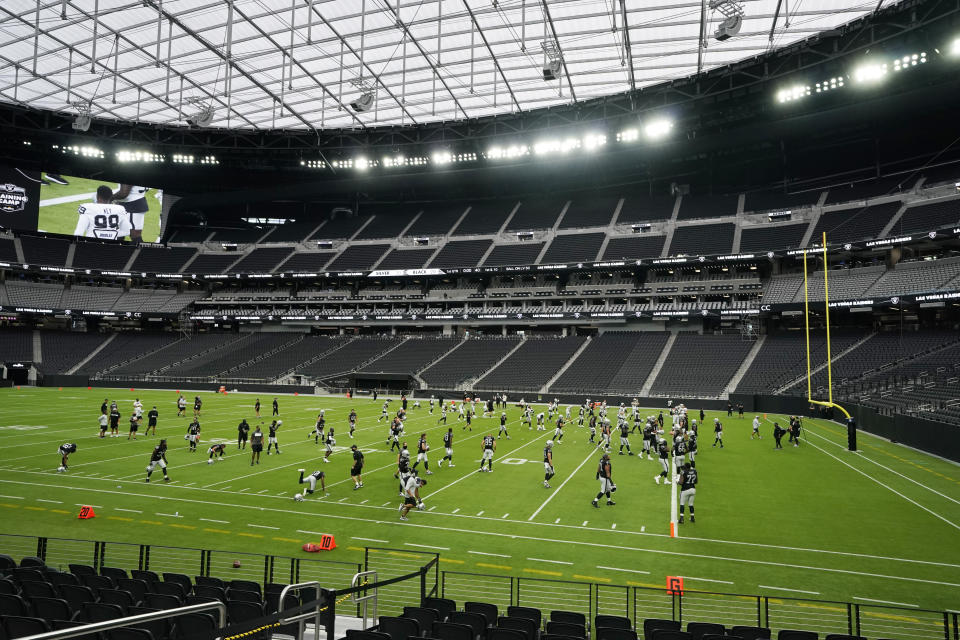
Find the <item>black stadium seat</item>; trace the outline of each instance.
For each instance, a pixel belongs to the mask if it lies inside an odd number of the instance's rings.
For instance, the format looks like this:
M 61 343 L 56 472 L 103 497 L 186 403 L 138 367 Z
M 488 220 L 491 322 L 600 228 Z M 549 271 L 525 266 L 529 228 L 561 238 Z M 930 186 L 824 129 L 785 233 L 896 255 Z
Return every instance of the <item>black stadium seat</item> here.
M 406 640 L 410 637 L 417 637 L 421 635 L 421 629 L 419 624 L 415 619 L 404 617 L 380 616 L 378 628 L 380 632 L 388 634 L 392 640 Z
M 217 624 L 213 615 L 206 613 L 196 613 L 179 616 L 174 620 L 175 628 L 173 637 L 177 639 L 183 639 L 195 637 L 212 637 L 215 633 L 217 628 Z
M 207 585 L 196 585 L 193 589 L 193 593 L 197 596 L 212 598 L 224 602 L 227 600 L 227 594 L 223 588 Z
M 604 627 L 602 627 L 595 630 L 595 640 L 637 640 L 637 632 L 631 629 L 627 629 Z
M 97 597 L 92 589 L 86 586 L 80 585 L 59 585 L 60 596 L 67 601 L 75 612 L 80 610 L 85 603 L 93 603 L 98 601 Z
M 68 564 L 69 572 L 79 576 L 82 575 L 96 575 L 96 571 L 92 566 L 80 564 Z
M 603 627 L 608 628 L 631 629 L 632 625 L 630 619 L 622 616 L 604 615 L 597 615 L 594 620 L 595 628 L 599 628 Z
M 728 633 L 733 636 L 738 636 L 746 640 L 767 640 L 771 638 L 771 629 L 763 627 L 741 626 L 733 626 Z
M 644 638 L 646 639 L 650 637 L 653 631 L 658 629 L 680 631 L 682 627 L 680 622 L 672 620 L 651 618 L 644 619 L 643 628 Z
M 802 630 L 780 630 L 778 633 L 777 640 L 818 640 L 819 638 L 818 633 Z
M 226 592 L 227 600 L 233 602 L 241 602 L 258 603 L 263 602 L 259 592 L 249 591 L 237 589 L 228 589 Z
M 137 600 L 131 592 L 118 589 L 101 589 L 98 593 L 100 598 L 100 602 L 107 604 L 112 604 L 120 606 L 125 613 L 130 607 L 138 605 L 142 600 Z
M 41 558 L 34 556 L 27 556 L 22 558 L 20 562 L 20 567 L 25 568 L 35 568 L 42 569 L 46 568 L 46 564 Z
M 158 609 L 171 609 L 179 607 L 182 601 L 175 596 L 165 594 L 147 593 L 144 603 L 144 606 L 152 607 Z
M 5 554 L 0 554 L 0 574 L 7 573 L 18 566 L 12 556 Z
M 8 594 L 15 595 L 19 593 L 17 586 L 12 580 L 6 579 L 0 579 L 0 594 Z
M 231 590 L 240 590 L 256 592 L 258 595 L 262 594 L 260 584 L 256 582 L 247 580 L 232 580 L 228 585 Z
M 468 625 L 444 622 L 434 622 L 432 628 L 432 636 L 440 640 L 476 640 L 476 635 L 473 629 Z
M 656 629 L 649 636 L 650 640 L 693 640 L 693 636 L 687 632 L 678 630 Z
M 59 595 L 54 585 L 48 582 L 43 582 L 28 580 L 24 580 L 20 585 L 23 595 L 27 597 L 40 597 L 55 598 Z
M 516 606 L 509 606 L 507 610 L 508 617 L 518 617 L 530 619 L 535 623 L 536 629 L 540 629 L 542 625 L 542 614 L 540 610 L 532 607 Z
M 453 600 L 442 598 L 428 597 L 423 599 L 421 606 L 427 608 L 434 609 L 438 611 L 440 617 L 440 621 L 446 621 L 450 614 L 456 611 L 456 605 Z
M 413 607 L 405 606 L 402 613 L 402 617 L 410 618 L 416 620 L 423 632 L 432 628 L 433 623 L 441 620 L 439 611 L 433 608 L 419 607 Z
M 30 611 L 26 600 L 18 595 L 8 594 L 0 594 L 0 616 L 28 616 Z
M 66 600 L 59 598 L 33 597 L 30 602 L 35 616 L 48 620 L 71 620 L 75 615 L 70 605 Z
M 487 621 L 484 615 L 478 613 L 453 611 L 447 618 L 447 622 L 457 624 L 466 625 L 472 629 L 475 637 L 482 637 L 487 626 Z
M 7 638 L 17 638 L 35 635 L 47 632 L 51 630 L 49 623 L 43 619 L 23 616 L 10 615 L 3 619 L 3 628 Z
M 697 622 L 688 622 L 686 630 L 693 636 L 694 640 L 699 640 L 705 635 L 725 635 L 725 628 L 722 624 Z
M 188 591 L 178 582 L 165 581 L 154 584 L 153 593 L 172 596 L 181 601 L 186 595 Z
M 127 573 L 124 569 L 113 567 L 102 567 L 100 571 L 100 575 L 108 577 L 116 581 L 121 579 L 125 579 L 129 577 Z
M 538 634 L 539 628 L 534 620 L 528 617 L 522 617 L 500 616 L 497 621 L 497 627 L 517 631 L 522 633 L 526 636 L 528 640 L 536 640 Z
M 233 624 L 256 619 L 264 615 L 264 609 L 263 604 L 258 602 L 236 601 L 229 601 L 227 604 L 227 613 L 229 621 Z
M 578 624 L 586 627 L 587 623 L 587 616 L 583 613 L 559 610 L 550 611 L 550 621 L 559 622 Z
M 171 621 L 162 619 L 144 622 L 134 625 L 135 628 L 142 629 L 149 631 L 156 640 L 170 637 Z M 161 611 L 159 609 L 148 607 L 131 607 L 128 612 L 130 616 Z
M 131 578 L 142 580 L 150 584 L 155 583 L 160 581 L 158 574 L 152 571 L 144 570 L 131 570 Z
M 78 620 L 89 622 L 96 622 L 116 619 L 124 617 L 124 611 L 119 605 L 102 603 L 85 603 L 77 616 Z
M 464 611 L 479 614 L 485 618 L 487 627 L 495 625 L 499 615 L 497 606 L 493 604 L 468 601 L 464 603 Z
M 352 630 L 348 629 L 345 637 L 349 640 L 390 640 L 390 636 L 385 633 L 375 631 L 359 630 Z
M 143 580 L 130 578 L 126 578 L 117 580 L 117 588 L 129 592 L 137 602 L 142 602 L 150 589 L 147 583 Z
M 77 575 L 72 573 L 57 572 L 50 575 L 50 582 L 56 585 L 79 585 L 81 584 Z
M 214 586 L 226 589 L 227 585 L 224 581 L 218 578 L 206 576 L 195 576 L 194 583 L 198 585 L 203 585 Z
M 80 579 L 82 584 L 95 590 L 104 588 L 111 589 L 115 587 L 113 580 L 107 577 L 94 574 L 81 574 Z
M 487 630 L 486 640 L 530 640 L 528 635 L 524 632 L 513 629 L 509 629 L 500 627 L 492 627 Z
M 587 636 L 585 625 L 581 624 L 553 621 L 551 620 L 546 622 L 546 633 L 552 635 L 560 635 L 581 638 L 586 638 Z

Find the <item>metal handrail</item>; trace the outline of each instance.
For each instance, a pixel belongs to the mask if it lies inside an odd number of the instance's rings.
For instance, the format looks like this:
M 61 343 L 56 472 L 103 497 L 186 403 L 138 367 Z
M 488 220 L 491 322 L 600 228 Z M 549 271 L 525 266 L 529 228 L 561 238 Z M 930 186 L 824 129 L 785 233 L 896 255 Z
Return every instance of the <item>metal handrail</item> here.
M 321 616 L 320 595 L 321 583 L 314 581 L 307 581 L 307 582 L 292 584 L 285 587 L 281 592 L 279 597 L 278 614 L 278 621 L 281 625 L 296 622 L 298 625 L 298 633 L 296 637 L 300 639 L 304 637 L 305 621 L 312 617 L 314 621 L 315 634 L 318 634 L 321 627 Z M 306 611 L 288 618 L 283 615 L 286 596 L 291 591 L 310 587 L 314 587 L 317 595 L 316 606 L 313 611 Z
M 351 588 L 363 586 L 369 582 L 367 576 L 373 576 L 373 589 L 372 593 L 363 596 L 357 597 L 357 592 L 351 593 L 351 601 L 355 604 L 363 603 L 362 613 L 363 629 L 367 628 L 367 600 L 373 600 L 373 620 L 378 620 L 378 610 L 377 573 L 374 569 L 362 572 L 359 572 L 354 575 L 351 581 Z
M 61 640 L 130 626 L 136 624 L 153 621 L 216 609 L 219 615 L 219 621 L 218 628 L 224 628 L 226 624 L 226 607 L 224 603 L 218 601 L 201 603 L 177 608 L 158 611 L 93 623 L 73 628 L 52 631 L 29 636 L 22 640 Z

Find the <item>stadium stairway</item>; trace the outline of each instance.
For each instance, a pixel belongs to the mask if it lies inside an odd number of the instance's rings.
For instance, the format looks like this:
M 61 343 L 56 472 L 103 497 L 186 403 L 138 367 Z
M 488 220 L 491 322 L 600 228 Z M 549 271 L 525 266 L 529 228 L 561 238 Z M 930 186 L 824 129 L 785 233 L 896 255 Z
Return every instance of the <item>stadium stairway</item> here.
M 72 375 L 91 360 L 113 341 L 120 333 L 111 333 L 98 347 L 93 350 L 85 357 L 66 372 L 67 375 Z
M 525 335 L 516 345 L 501 358 L 490 366 L 487 370 L 478 377 L 459 386 L 463 386 L 468 383 L 473 387 L 476 387 L 479 382 L 497 368 L 507 359 L 513 355 L 528 339 Z
M 748 371 L 757 355 L 762 348 L 766 339 L 766 335 L 760 335 L 745 358 L 740 367 L 728 383 L 724 391 L 724 397 L 729 397 L 729 394 L 734 391 L 747 371 Z
M 649 396 L 651 387 L 659 374 L 676 340 L 677 334 L 672 331 L 660 354 L 643 385 L 640 391 L 640 396 Z
M 26 263 L 23 250 L 21 241 L 19 236 L 15 236 L 13 239 L 15 252 L 17 257 L 18 262 L 22 264 Z
M 360 363 L 351 370 L 360 371 L 374 363 L 399 347 L 412 338 L 407 336 L 400 340 L 393 346 L 379 353 L 365 361 Z
M 247 360 L 242 363 L 233 366 L 226 371 L 220 373 L 220 375 L 225 375 L 245 368 L 263 359 L 271 356 L 288 349 L 295 348 L 297 344 L 301 342 L 306 338 L 306 334 L 301 333 L 291 334 L 290 340 L 268 351 L 262 353 L 253 358 Z
M 867 335 L 846 349 L 836 354 L 831 354 L 830 364 L 834 363 L 839 359 L 854 351 L 876 335 L 876 332 L 872 332 Z M 807 379 L 805 374 L 773 391 L 773 395 L 780 395 L 789 389 L 798 385 Z M 827 365 L 826 362 L 810 370 L 810 377 L 825 369 Z
M 293 375 L 297 371 L 314 363 L 328 356 L 332 353 L 354 342 L 358 338 L 353 338 L 345 341 L 303 362 L 299 363 L 294 367 L 288 370 L 277 377 L 275 382 L 280 383 L 286 378 Z
M 584 342 L 580 346 L 558 370 L 556 374 L 552 377 L 540 388 L 539 393 L 548 393 L 550 386 L 554 384 L 559 377 L 573 364 L 584 350 L 589 347 L 590 343 L 592 342 L 592 338 L 589 335 Z
M 43 359 L 42 352 L 41 335 L 39 330 L 34 330 L 32 333 L 32 354 L 34 365 L 42 363 Z
M 161 374 L 166 371 L 177 368 L 189 362 L 202 358 L 206 359 L 206 357 L 222 349 L 229 349 L 235 347 L 240 342 L 246 339 L 254 337 L 255 333 L 249 333 L 240 336 L 236 339 L 222 344 L 218 344 L 202 351 L 190 355 L 190 356 L 166 365 L 152 373 Z M 145 358 L 154 354 L 145 354 Z
M 452 354 L 470 338 L 465 334 L 462 340 L 458 342 L 452 347 L 421 367 L 415 372 L 411 372 L 412 376 L 420 386 L 420 390 L 428 389 L 429 385 L 419 374 L 443 359 Z

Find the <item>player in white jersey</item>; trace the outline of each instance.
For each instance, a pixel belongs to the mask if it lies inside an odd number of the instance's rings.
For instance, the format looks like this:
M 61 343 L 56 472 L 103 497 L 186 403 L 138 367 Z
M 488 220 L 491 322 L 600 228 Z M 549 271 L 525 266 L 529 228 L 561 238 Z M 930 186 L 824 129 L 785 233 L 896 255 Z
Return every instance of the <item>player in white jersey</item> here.
M 97 189 L 95 202 L 80 205 L 78 209 L 78 220 L 74 235 L 101 239 L 116 240 L 122 239 L 132 233 L 132 226 L 131 216 L 122 206 L 109 203 L 113 193 L 108 186 L 101 186 Z
M 131 240 L 136 241 L 140 240 L 144 226 L 145 214 L 150 210 L 146 198 L 146 194 L 150 189 L 147 187 L 124 184 L 118 184 L 118 189 L 112 196 L 113 201 L 121 205 L 130 216 L 133 228 L 130 234 Z

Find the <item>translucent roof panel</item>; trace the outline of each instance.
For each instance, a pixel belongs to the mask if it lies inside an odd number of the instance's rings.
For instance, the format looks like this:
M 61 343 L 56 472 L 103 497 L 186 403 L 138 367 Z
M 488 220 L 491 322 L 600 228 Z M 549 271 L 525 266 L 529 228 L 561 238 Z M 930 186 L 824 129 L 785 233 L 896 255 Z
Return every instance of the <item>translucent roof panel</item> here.
M 846 23 L 874 10 L 877 0 L 718 0 L 727 10 L 735 6 L 743 15 L 739 34 L 721 42 L 712 36 L 725 16 L 717 0 L 707 1 L 706 24 L 701 24 L 701 0 L 255 0 L 4 0 L 0 5 L 0 101 L 56 111 L 76 110 L 75 104 L 90 104 L 93 117 L 184 126 L 187 118 L 212 107 L 212 126 L 247 129 L 335 129 L 423 123 L 519 112 L 614 94 L 667 81 L 755 56 Z M 561 62 L 561 72 L 556 80 L 544 81 L 543 68 L 551 60 Z M 350 106 L 364 94 L 373 96 L 368 109 L 360 112 Z M 701 48 L 701 26 L 707 35 Z

